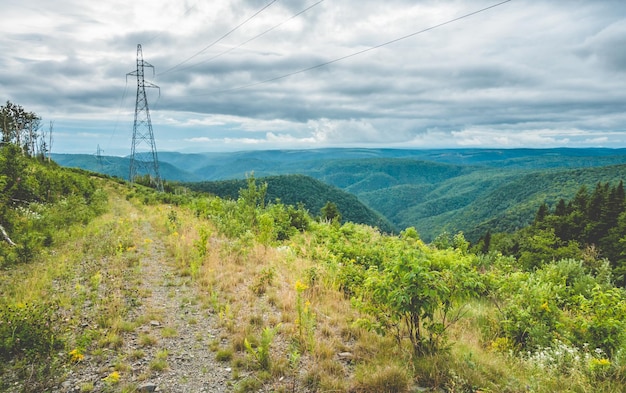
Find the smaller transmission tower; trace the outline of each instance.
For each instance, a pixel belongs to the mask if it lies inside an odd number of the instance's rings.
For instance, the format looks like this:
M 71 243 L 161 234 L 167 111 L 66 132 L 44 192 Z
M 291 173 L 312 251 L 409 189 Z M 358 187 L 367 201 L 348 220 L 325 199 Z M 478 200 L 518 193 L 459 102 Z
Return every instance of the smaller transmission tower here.
M 99 144 L 98 143 L 96 154 L 96 160 L 97 160 L 100 171 L 100 173 L 104 173 L 103 157 L 102 156 L 103 150 L 101 149 Z
M 144 80 L 144 71 L 145 67 L 150 67 L 154 70 L 154 66 L 143 60 L 142 48 L 140 43 L 137 46 L 137 55 L 136 70 L 127 74 L 137 77 L 137 90 L 132 142 L 130 162 L 129 181 L 134 184 L 136 177 L 144 175 L 148 176 L 150 183 L 159 191 L 163 192 L 163 183 L 160 176 L 158 159 L 145 88 L 161 88 Z

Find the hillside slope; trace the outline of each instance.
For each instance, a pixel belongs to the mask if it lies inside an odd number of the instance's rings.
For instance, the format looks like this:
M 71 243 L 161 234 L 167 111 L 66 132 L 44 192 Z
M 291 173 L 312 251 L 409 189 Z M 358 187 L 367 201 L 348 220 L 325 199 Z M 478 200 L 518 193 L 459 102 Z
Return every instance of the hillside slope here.
M 301 203 L 313 215 L 318 215 L 323 206 L 329 201 L 335 203 L 342 215 L 343 220 L 377 227 L 386 232 L 395 232 L 395 227 L 385 217 L 369 208 L 362 203 L 353 195 L 339 189 L 307 176 L 299 175 L 286 175 L 282 176 L 273 176 L 257 179 L 261 183 L 268 183 L 266 202 L 273 202 L 277 200 L 287 205 L 296 206 Z M 184 183 L 184 185 L 195 191 L 207 192 L 225 198 L 236 199 L 239 194 L 239 190 L 246 187 L 246 180 L 227 180 L 225 181 Z
M 78 168 L 127 180 L 129 176 L 129 158 L 125 157 L 116 157 L 108 156 L 98 159 L 95 155 L 81 154 L 52 154 L 52 159 L 60 165 L 65 167 Z M 196 175 L 181 168 L 185 168 L 182 163 L 180 167 L 167 161 L 159 160 L 159 165 L 160 173 L 163 178 L 168 180 L 187 181 L 198 181 L 202 179 Z M 189 161 L 185 160 L 185 163 Z

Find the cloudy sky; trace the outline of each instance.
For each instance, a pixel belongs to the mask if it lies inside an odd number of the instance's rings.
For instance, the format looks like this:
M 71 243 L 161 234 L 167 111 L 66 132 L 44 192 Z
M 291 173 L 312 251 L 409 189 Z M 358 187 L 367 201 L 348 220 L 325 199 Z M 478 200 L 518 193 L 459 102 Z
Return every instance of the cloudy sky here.
M 44 129 L 54 120 L 54 152 L 94 153 L 98 145 L 109 155 L 130 154 L 137 79 L 126 74 L 136 69 L 137 44 L 142 44 L 144 59 L 156 68 L 146 70 L 146 80 L 161 87 L 147 91 L 157 149 L 188 152 L 289 148 L 346 147 L 452 148 L 461 147 L 626 147 L 626 8 L 621 0 L 512 0 L 497 6 L 499 0 L 277 0 L 92 1 L 76 0 L 2 0 L 2 22 L 0 26 L 0 100 L 14 102 L 41 116 Z

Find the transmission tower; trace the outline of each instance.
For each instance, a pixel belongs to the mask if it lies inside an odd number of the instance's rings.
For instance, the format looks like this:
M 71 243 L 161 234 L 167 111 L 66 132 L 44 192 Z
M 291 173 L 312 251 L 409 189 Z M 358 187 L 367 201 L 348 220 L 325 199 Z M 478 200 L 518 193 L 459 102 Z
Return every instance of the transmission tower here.
M 158 86 L 144 80 L 144 68 L 148 67 L 152 68 L 154 74 L 154 66 L 143 60 L 142 49 L 141 44 L 137 44 L 137 66 L 136 70 L 127 74 L 137 77 L 137 90 L 132 142 L 130 162 L 129 181 L 134 184 L 136 177 L 144 175 L 148 176 L 150 182 L 159 191 L 163 192 L 163 183 L 160 176 L 158 159 L 145 88 L 147 87 L 160 89 Z
M 99 144 L 98 143 L 96 154 L 96 160 L 97 160 L 100 171 L 100 173 L 104 173 L 103 157 L 102 156 L 103 150 L 101 149 Z

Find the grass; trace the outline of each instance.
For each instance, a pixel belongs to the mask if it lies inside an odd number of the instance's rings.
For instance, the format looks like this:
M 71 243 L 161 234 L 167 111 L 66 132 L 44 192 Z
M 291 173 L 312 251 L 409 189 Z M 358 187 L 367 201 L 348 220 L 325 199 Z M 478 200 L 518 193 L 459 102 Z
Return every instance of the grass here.
M 109 202 L 109 212 L 92 220 L 87 226 L 77 225 L 58 230 L 67 232 L 62 237 L 65 241 L 50 252 L 45 252 L 33 261 L 25 265 L 18 265 L 3 273 L 4 277 L 0 282 L 3 304 L 39 304 L 43 299 L 63 311 L 63 316 L 55 323 L 59 331 L 55 336 L 55 342 L 64 346 L 67 352 L 80 347 L 82 351 L 89 349 L 97 353 L 98 347 L 118 349 L 124 341 L 119 333 L 134 330 L 132 324 L 125 321 L 124 297 L 130 288 L 126 285 L 132 274 L 128 268 L 126 247 L 132 245 L 132 223 L 119 217 L 127 217 L 126 205 Z M 46 364 L 61 362 L 71 357 L 64 357 L 40 362 L 42 372 Z M 54 375 L 45 375 L 36 371 L 45 384 L 47 379 L 54 384 Z M 10 379 L 12 374 L 8 373 L 0 379 Z M 117 193 L 107 184 L 108 192 Z M 80 388 L 86 392 L 90 387 L 86 385 Z
M 144 347 L 148 347 L 156 345 L 158 341 L 155 337 L 147 333 L 140 333 L 138 337 L 138 342 L 140 346 Z
M 350 387 L 346 382 L 349 370 L 335 354 L 353 349 L 354 333 L 342 335 L 341 331 L 353 331 L 352 323 L 357 317 L 348 300 L 332 288 L 325 287 L 320 279 L 323 272 L 315 268 L 315 261 L 295 257 L 290 253 L 279 252 L 275 248 L 251 244 L 233 253 L 232 241 L 222 239 L 214 244 L 201 262 L 199 271 L 195 281 L 205 295 L 205 302 L 218 314 L 220 325 L 228 334 L 231 347 L 216 349 L 216 358 L 221 361 L 231 361 L 234 368 L 249 368 L 250 364 L 237 355 L 246 353 L 245 340 L 254 348 L 258 348 L 258 339 L 265 328 L 280 325 L 280 333 L 276 335 L 269 351 L 272 359 L 288 359 L 290 343 L 299 339 L 296 281 L 307 280 L 314 271 L 317 277 L 313 287 L 301 293 L 303 307 L 306 301 L 310 323 L 304 337 L 312 342 L 304 346 L 305 352 L 295 367 L 300 370 L 317 369 L 316 378 L 308 378 L 321 387 L 346 389 Z M 175 259 L 181 275 L 187 276 L 186 268 L 192 256 L 184 250 L 192 247 L 199 235 L 197 231 L 202 224 L 194 216 L 182 211 L 176 213 L 179 224 L 175 236 L 169 236 L 168 251 Z M 283 379 L 283 389 L 289 389 L 294 384 L 283 377 L 290 372 L 288 362 L 275 361 L 271 363 L 269 376 L 259 377 L 260 370 L 252 371 L 257 377 L 249 377 L 235 384 L 238 392 L 265 385 L 279 389 Z M 376 335 L 368 334 L 366 338 L 387 346 Z M 368 381 L 360 381 L 359 386 L 364 387 Z M 404 373 L 405 380 L 410 380 L 410 374 Z M 305 386 L 306 382 L 300 381 L 298 385 Z M 296 369 L 295 375 L 301 375 Z
M 167 326 L 162 329 L 161 330 L 161 337 L 166 338 L 170 338 L 177 337 L 178 335 L 178 331 L 173 327 L 172 327 Z
M 166 359 L 158 359 L 158 358 L 152 360 L 149 365 L 150 370 L 158 372 L 162 372 L 168 369 L 170 367 L 169 366 Z
M 227 362 L 233 359 L 233 350 L 229 348 L 223 348 L 225 349 L 221 349 L 217 350 L 216 355 L 216 360 L 217 360 L 221 362 Z
M 235 370 L 245 369 L 252 375 L 236 383 L 236 391 L 249 391 L 263 386 L 278 391 L 289 391 L 294 386 L 323 391 L 385 392 L 408 391 L 415 385 L 439 388 L 453 392 L 468 391 L 525 391 L 529 381 L 533 381 L 536 391 L 561 391 L 564 386 L 574 386 L 581 391 L 593 391 L 593 382 L 585 379 L 541 374 L 519 361 L 491 351 L 484 345 L 481 334 L 481 320 L 494 311 L 493 305 L 479 301 L 471 304 L 464 321 L 450 328 L 451 350 L 434 356 L 414 358 L 409 347 L 397 345 L 394 340 L 356 327 L 354 323 L 360 316 L 339 290 L 336 267 L 299 254 L 279 252 L 277 248 L 218 237 L 199 264 L 200 268 L 194 279 L 204 297 L 201 302 L 218 314 L 220 325 L 231 344 L 230 348 L 213 348 L 219 360 L 230 361 Z M 245 360 L 245 339 L 252 343 L 264 329 L 279 325 L 280 331 L 270 349 L 272 359 L 289 359 L 289 352 L 295 343 L 301 354 L 293 372 L 286 362 L 272 361 L 268 377 L 259 377 L 260 371 Z M 198 236 L 197 229 L 207 224 L 183 211 L 179 213 L 178 237 L 170 238 L 170 253 L 177 258 L 176 265 L 185 270 L 192 255 L 181 250 L 191 247 Z M 308 233 L 292 239 L 289 246 L 294 249 L 309 247 Z M 302 302 L 299 307 L 296 284 L 299 280 L 309 287 L 301 292 Z M 349 361 L 341 360 L 337 355 L 348 351 L 352 356 Z M 309 313 L 309 324 L 305 327 L 300 323 L 305 321 L 305 310 Z M 324 250 L 318 250 L 316 255 L 324 255 Z M 296 381 L 284 376 L 295 375 Z
M 357 369 L 355 378 L 356 382 L 354 389 L 355 392 L 366 393 L 396 393 L 407 392 L 412 383 L 410 374 L 404 366 L 396 364 L 388 364 L 376 367 L 368 366 L 364 366 Z

